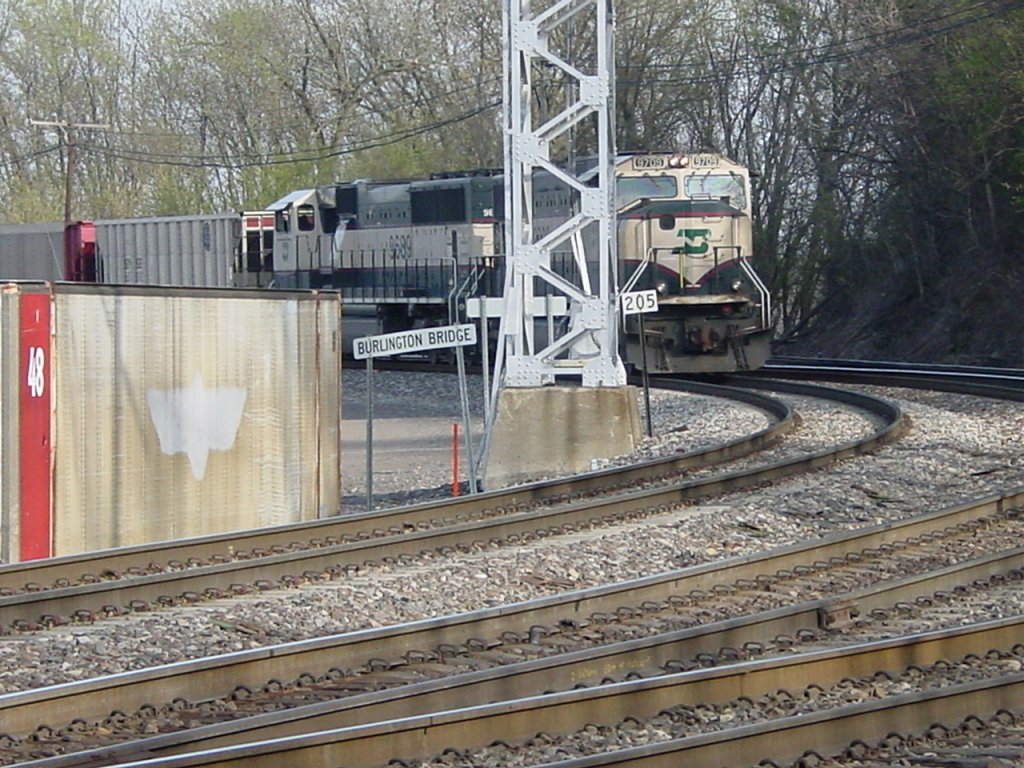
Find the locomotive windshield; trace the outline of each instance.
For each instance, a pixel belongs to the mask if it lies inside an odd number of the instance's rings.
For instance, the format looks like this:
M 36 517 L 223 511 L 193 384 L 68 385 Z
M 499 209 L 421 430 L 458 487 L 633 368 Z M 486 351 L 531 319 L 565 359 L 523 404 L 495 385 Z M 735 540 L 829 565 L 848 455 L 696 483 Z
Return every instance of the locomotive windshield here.
M 695 199 L 716 199 L 727 198 L 730 205 L 739 209 L 746 209 L 746 196 L 744 178 L 737 174 L 709 174 L 685 177 L 684 187 L 686 195 Z
M 633 202 L 645 198 L 675 198 L 678 190 L 675 176 L 621 176 L 616 181 L 616 189 L 617 207 L 621 209 Z

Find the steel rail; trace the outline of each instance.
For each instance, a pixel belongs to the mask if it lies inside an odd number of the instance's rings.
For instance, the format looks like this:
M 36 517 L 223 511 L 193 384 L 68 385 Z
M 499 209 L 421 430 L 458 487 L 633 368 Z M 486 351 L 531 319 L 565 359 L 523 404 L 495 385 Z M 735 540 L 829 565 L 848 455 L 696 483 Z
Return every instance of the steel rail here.
M 344 765 L 348 768 L 370 768 L 404 760 L 426 760 L 450 748 L 480 748 L 499 740 L 506 742 L 529 739 L 541 731 L 548 734 L 569 734 L 592 724 L 613 724 L 628 718 L 651 717 L 669 707 L 735 699 L 839 681 L 846 677 L 932 665 L 943 660 L 1010 647 L 1019 642 L 1024 616 L 968 626 L 833 649 L 575 690 L 498 702 L 220 748 L 118 763 L 126 768 L 196 767 L 206 768 Z M 1018 709 L 1024 695 L 1024 672 L 1010 675 L 768 721 L 685 738 L 559 762 L 552 765 L 580 768 L 619 765 L 674 768 L 680 765 L 753 765 L 764 759 L 793 760 L 811 750 L 826 754 L 844 749 L 854 735 L 861 740 L 880 738 L 893 731 L 922 730 L 937 722 L 959 722 L 970 712 L 993 713 L 1001 708 Z
M 356 537 L 371 535 L 399 534 L 447 520 L 469 519 L 489 511 L 517 510 L 546 501 L 550 503 L 600 491 L 610 485 L 638 482 L 674 471 L 732 460 L 764 449 L 796 425 L 792 410 L 782 401 L 743 388 L 711 385 L 701 382 L 665 380 L 662 388 L 735 400 L 764 411 L 773 421 L 767 428 L 721 445 L 643 462 L 627 467 L 601 470 L 572 477 L 527 484 L 471 496 L 279 526 L 103 550 L 0 566 L 0 594 L 69 586 L 85 577 L 85 581 L 114 581 L 122 577 L 137 578 L 159 570 L 192 567 L 198 564 L 236 560 L 241 553 L 250 553 L 253 558 L 265 553 L 318 547 Z M 0 625 L 4 624 L 4 609 L 0 602 Z
M 878 741 L 893 733 L 923 732 L 937 724 L 958 724 L 971 717 L 989 717 L 1002 710 L 1019 711 L 1024 695 L 1024 673 L 983 680 L 800 715 L 613 753 L 550 763 L 536 768 L 604 768 L 627 765 L 631 768 L 677 768 L 682 765 L 756 765 L 767 759 L 777 764 L 793 761 L 810 753 L 836 755 L 857 742 Z M 186 759 L 176 765 L 229 765 L 222 761 L 193 763 Z M 146 761 L 129 765 L 157 768 L 161 761 Z M 263 762 L 244 763 L 259 768 Z
M 1024 379 L 1024 369 L 1000 366 L 990 366 L 924 363 L 914 363 L 879 360 L 845 359 L 798 356 L 773 355 L 767 362 L 767 367 L 787 366 L 827 367 L 884 370 L 896 369 L 937 374 L 951 373 L 972 376 L 1017 379 Z
M 774 386 L 771 388 L 776 388 Z M 888 381 L 887 383 L 889 383 Z M 781 388 L 780 386 L 779 388 Z M 933 386 L 933 388 L 934 388 L 934 387 Z
M 618 607 L 665 600 L 672 596 L 767 575 L 906 540 L 1000 513 L 1024 505 L 1024 487 L 1010 494 L 1004 494 L 907 519 L 827 536 L 822 539 L 634 580 L 550 596 L 536 600 L 445 617 L 240 652 L 14 694 L 0 696 L 0 720 L 10 732 L 26 731 L 41 723 L 65 723 L 75 718 L 96 719 L 104 717 L 112 710 L 130 711 L 179 698 L 196 701 L 228 696 L 238 685 L 261 686 L 271 679 L 292 680 L 319 668 L 362 665 L 377 660 L 399 659 L 408 652 L 498 636 L 503 632 L 585 619 L 599 612 L 614 612 Z M 887 599 L 898 601 L 920 593 L 919 578 L 891 583 Z M 792 632 L 811 621 L 807 616 L 794 618 L 783 611 L 772 617 L 778 632 Z M 728 644 L 741 646 L 740 637 L 763 640 L 740 619 L 724 625 L 727 634 L 737 634 Z M 976 577 L 1006 570 L 1008 565 L 994 557 L 971 563 Z M 693 648 L 723 643 L 721 638 L 708 644 L 699 628 L 681 632 L 677 641 L 690 637 Z M 864 610 L 872 607 L 870 590 L 860 597 Z M 813 609 L 828 612 L 836 603 L 826 601 Z M 567 673 L 586 680 L 586 671 L 571 670 Z M 646 650 L 654 664 L 658 652 Z M 941 572 L 934 579 L 955 578 Z
M 638 511 L 666 509 L 704 496 L 781 478 L 873 450 L 897 437 L 904 426 L 900 409 L 887 402 L 858 393 L 786 382 L 785 388 L 798 392 L 824 394 L 878 415 L 886 422 L 867 437 L 807 455 L 697 481 L 683 482 L 587 499 L 517 514 L 510 514 L 361 541 L 273 554 L 250 560 L 235 560 L 177 571 L 0 596 L 0 623 L 54 621 L 48 618 L 119 611 L 123 606 L 143 608 L 191 595 L 197 600 L 233 594 L 250 583 L 324 578 L 331 573 L 372 561 L 478 544 L 568 526 L 586 525 L 595 520 L 635 515 Z
M 794 378 L 799 380 L 925 389 L 1015 401 L 1024 401 L 1024 371 L 1012 369 L 975 368 L 959 366 L 939 366 L 863 361 L 824 360 L 785 358 L 772 358 L 763 368 L 741 374 L 720 377 L 720 381 L 738 384 L 738 380 Z
M 663 676 L 666 664 L 749 643 L 761 643 L 780 636 L 796 637 L 801 631 L 817 629 L 834 610 L 867 612 L 889 607 L 1017 570 L 1024 550 L 1016 549 L 930 572 L 887 582 L 839 597 L 829 597 L 792 606 L 662 634 L 446 678 L 309 705 L 55 757 L 30 763 L 35 768 L 89 768 L 114 760 L 121 762 L 299 735 L 539 695 L 547 691 L 559 691 L 607 683 L 609 678 L 622 678 L 625 671 Z M 844 657 L 846 675 L 869 673 L 889 666 L 861 667 Z M 775 687 L 810 683 L 784 672 Z M 754 679 L 749 670 L 762 668 L 756 664 L 742 667 L 748 676 L 744 686 Z M 1024 626 L 1024 616 L 1010 622 L 1017 632 Z M 729 681 L 743 679 L 743 671 L 737 676 L 721 674 Z M 763 668 L 773 669 L 776 662 L 762 661 Z M 719 692 L 705 700 L 722 700 Z M 944 641 L 947 655 L 953 647 Z M 974 649 L 956 651 L 964 655 Z M 726 699 L 740 694 L 733 691 Z

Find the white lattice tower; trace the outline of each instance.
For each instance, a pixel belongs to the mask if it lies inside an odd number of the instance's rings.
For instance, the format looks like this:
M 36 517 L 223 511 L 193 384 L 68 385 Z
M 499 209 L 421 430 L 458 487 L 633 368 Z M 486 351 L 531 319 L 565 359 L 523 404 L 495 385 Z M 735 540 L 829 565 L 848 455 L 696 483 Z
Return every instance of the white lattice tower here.
M 617 284 L 614 179 L 614 18 L 610 0 L 555 0 L 534 15 L 529 0 L 504 0 L 506 231 L 507 270 L 494 380 L 494 397 L 501 387 L 534 387 L 553 383 L 556 376 L 581 376 L 583 386 L 619 387 L 625 384 L 625 372 L 618 354 L 616 311 Z M 534 229 L 533 182 L 535 168 L 559 178 L 572 192 L 572 212 L 541 238 Z M 539 279 L 569 299 L 571 320 L 567 333 L 537 350 L 534 335 L 535 279 Z M 596 135 L 597 163 L 582 173 L 554 156 L 560 150 L 572 161 L 574 132 L 588 117 Z M 533 79 L 539 73 L 555 73 L 567 86 L 557 114 L 535 116 Z M 571 280 L 554 272 L 551 256 L 556 249 L 573 253 L 579 277 Z M 593 45 L 584 53 L 570 51 L 575 30 Z

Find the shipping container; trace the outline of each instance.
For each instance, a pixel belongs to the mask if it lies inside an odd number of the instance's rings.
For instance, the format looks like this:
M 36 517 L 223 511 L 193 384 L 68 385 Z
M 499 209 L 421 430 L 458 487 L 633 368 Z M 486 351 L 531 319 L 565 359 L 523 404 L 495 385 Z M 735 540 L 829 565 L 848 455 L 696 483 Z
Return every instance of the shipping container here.
M 241 231 L 241 217 L 234 213 L 189 216 L 163 216 L 143 218 L 99 220 L 91 222 L 95 232 L 95 270 L 89 274 L 97 282 L 111 284 L 182 286 L 193 287 L 231 287 Z M 66 265 L 63 223 L 0 226 L 0 280 L 72 280 Z
M 233 267 L 241 233 L 241 220 L 239 214 L 225 213 L 202 216 L 170 216 L 96 221 L 99 268 L 99 282 L 110 284 L 131 284 L 209 287 L 232 287 Z
M 48 223 L 44 224 L 30 224 L 0 225 L 0 280 L 59 280 L 64 278 L 64 225 L 60 223 Z
M 266 291 L 99 286 L 79 284 L 10 283 L 0 292 L 0 455 L 5 479 L 0 494 L 0 556 L 7 562 L 301 521 L 336 514 L 340 506 L 340 298 L 332 292 Z

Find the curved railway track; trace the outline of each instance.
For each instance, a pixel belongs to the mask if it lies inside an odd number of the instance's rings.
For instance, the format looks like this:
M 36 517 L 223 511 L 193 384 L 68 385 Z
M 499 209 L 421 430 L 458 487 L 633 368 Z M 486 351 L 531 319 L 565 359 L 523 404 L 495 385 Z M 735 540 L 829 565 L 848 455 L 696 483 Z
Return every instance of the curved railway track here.
M 849 737 L 851 733 L 870 734 L 871 741 L 882 741 L 899 732 L 921 732 L 938 722 L 959 723 L 967 713 L 984 713 L 987 718 L 1018 707 L 1024 688 L 1024 674 L 1000 674 L 1009 664 L 1020 665 L 1019 622 L 1005 621 L 850 647 L 693 672 L 405 718 L 235 747 L 127 763 L 131 766 L 213 766 L 336 765 L 340 766 L 423 765 L 514 765 L 512 742 L 523 740 L 536 755 L 555 754 L 563 759 L 527 763 L 581 768 L 595 766 L 764 765 L 759 759 L 768 753 L 780 762 L 868 746 Z M 582 748 L 552 734 L 576 731 L 594 753 L 575 759 L 564 759 Z M 623 737 L 596 723 L 624 718 L 635 735 Z M 872 700 L 844 705 L 845 691 L 874 688 Z M 1011 649 L 987 653 L 990 668 L 977 673 L 975 647 Z M 728 727 L 718 713 L 731 714 L 756 722 Z M 486 738 L 492 749 L 451 748 Z M 715 727 L 693 727 L 704 715 L 719 719 Z M 950 663 L 948 653 L 960 650 L 966 655 Z M 886 691 L 878 678 L 894 678 Z M 917 682 L 919 689 L 899 694 L 912 686 L 905 681 Z M 619 739 L 616 751 L 607 751 L 612 740 Z M 498 757 L 478 759 L 489 751 Z
M 895 549 L 905 553 L 920 546 L 948 547 L 951 539 L 964 535 L 967 540 L 994 525 L 992 538 L 1008 543 L 1017 520 L 1007 510 L 1020 505 L 1022 491 L 1015 491 L 997 499 L 929 515 L 912 523 L 920 528 L 906 528 L 890 524 L 869 532 L 859 531 L 831 542 L 824 542 L 724 563 L 722 568 L 703 566 L 633 583 L 569 594 L 565 599 L 554 598 L 457 617 L 371 631 L 237 654 L 237 666 L 230 666 L 228 659 L 212 659 L 110 678 L 71 684 L 36 692 L 0 697 L 6 730 L 26 732 L 46 721 L 55 725 L 37 731 L 36 745 L 39 749 L 84 748 L 92 737 L 84 726 L 60 727 L 66 712 L 73 717 L 102 718 L 114 707 L 123 712 L 107 724 L 118 727 L 135 719 L 133 727 L 146 728 L 174 710 L 194 728 L 187 736 L 173 733 L 145 742 L 108 747 L 44 761 L 40 765 L 103 765 L 114 759 L 119 763 L 140 755 L 150 756 L 268 738 L 276 741 L 262 747 L 245 746 L 245 765 L 280 764 L 285 758 L 296 765 L 325 763 L 336 748 L 349 757 L 336 764 L 353 765 L 351 755 L 379 755 L 369 741 L 354 748 L 352 742 L 336 747 L 357 733 L 383 728 L 375 737 L 390 745 L 390 755 L 378 763 L 358 763 L 367 765 L 382 764 L 398 754 L 430 756 L 424 722 L 447 723 L 449 716 L 415 714 L 451 708 L 451 702 L 472 703 L 510 713 L 519 709 L 536 714 L 535 705 L 522 703 L 485 705 L 486 701 L 534 695 L 539 684 L 542 690 L 571 687 L 582 681 L 592 684 L 619 677 L 622 670 L 672 669 L 706 663 L 710 656 L 726 661 L 749 657 L 755 648 L 771 648 L 779 637 L 793 637 L 856 621 L 856 614 L 875 611 L 960 584 L 1014 572 L 1021 553 L 1007 551 L 946 568 L 949 573 L 922 577 L 912 585 L 890 578 L 885 586 L 864 587 L 852 603 L 847 595 L 849 586 L 828 597 L 805 601 L 775 609 L 744 601 L 774 592 L 767 585 L 786 584 L 788 589 L 804 578 L 811 578 L 811 589 L 829 594 L 814 578 L 836 581 L 842 588 L 841 568 L 851 568 L 856 572 L 882 571 L 880 564 L 891 559 Z M 377 557 L 400 557 L 402 551 L 413 553 L 426 549 L 411 535 L 432 533 L 447 536 L 457 529 L 472 530 L 474 525 L 526 525 L 511 532 L 511 537 L 535 537 L 545 514 L 568 514 L 571 526 L 586 525 L 591 517 L 606 517 L 605 512 L 590 511 L 590 517 L 575 518 L 561 508 L 595 506 L 610 511 L 608 520 L 634 514 L 638 507 L 652 512 L 685 499 L 710 494 L 718 483 L 723 488 L 734 488 L 787 474 L 870 449 L 896 436 L 900 427 L 899 410 L 889 406 L 870 405 L 870 411 L 888 421 L 870 437 L 871 442 L 848 445 L 800 461 L 788 461 L 779 466 L 730 473 L 705 485 L 672 480 L 659 486 L 624 491 L 621 480 L 608 481 L 613 472 L 597 473 L 605 477 L 568 501 L 564 495 L 554 509 L 535 509 L 509 512 L 510 506 L 448 515 L 435 513 L 431 523 L 402 524 L 401 530 L 414 533 L 363 532 L 365 546 L 390 546 L 393 540 L 410 539 L 414 549 L 385 550 Z M 268 697 L 282 707 L 289 696 L 318 697 L 317 688 L 336 688 L 351 695 L 352 690 L 382 688 L 375 692 L 337 700 L 335 691 L 314 707 L 323 711 L 312 712 L 309 707 L 298 707 L 279 717 L 281 722 L 269 722 L 273 716 L 263 715 L 236 723 L 194 727 L 200 723 L 224 718 L 225 709 L 259 708 L 257 701 Z M 733 618 L 717 625 L 688 619 L 692 625 L 685 629 L 666 630 L 663 625 L 665 604 L 677 610 L 683 603 L 713 617 L 728 607 L 754 614 L 744 619 Z M 559 764 L 597 765 L 626 756 L 631 764 L 669 764 L 657 761 L 687 759 L 662 746 L 647 746 L 619 758 L 592 756 Z M 565 650 L 572 630 L 586 634 L 598 625 L 605 628 L 605 639 L 633 636 L 618 647 L 604 642 L 596 649 Z M 399 687 L 400 683 L 417 679 L 416 666 L 440 675 L 440 666 L 468 667 L 497 665 L 496 671 L 483 670 L 450 678 L 423 680 Z M 213 756 L 163 758 L 173 765 L 235 765 L 240 757 L 228 749 Z M 403 753 L 396 734 L 408 727 L 409 734 L 420 734 L 418 748 Z M 196 562 L 183 566 L 182 575 L 233 565 L 233 561 L 206 565 Z M 274 553 L 268 549 L 260 558 L 261 566 L 279 559 L 288 564 L 296 552 Z M 532 486 L 514 502 L 532 505 L 546 493 Z M 344 738 L 335 739 L 336 733 L 307 736 L 281 735 L 330 728 L 344 728 Z M 402 724 L 365 724 L 364 717 L 392 718 L 414 718 Z M 249 686 L 250 692 L 242 687 L 229 696 L 222 681 L 212 682 L 219 676 Z M 618 487 L 611 498 L 589 497 L 601 485 Z M 910 654 L 929 665 L 928 654 L 903 650 L 897 653 L 905 658 Z M 1012 397 L 1024 391 L 1017 384 L 999 383 Z M 772 752 L 755 740 L 750 742 L 759 758 Z M 314 661 L 315 653 L 334 658 L 334 671 L 324 662 Z M 627 694 L 609 712 L 621 711 L 635 694 Z M 788 389 L 789 383 L 754 384 L 777 390 Z M 182 700 L 159 713 L 164 703 L 178 694 Z M 461 742 L 449 736 L 438 736 L 444 747 Z M 597 699 L 605 698 L 602 687 L 577 694 L 589 693 Z M 137 575 L 121 582 L 147 581 L 154 575 Z M 77 587 L 60 585 L 64 576 L 53 581 L 57 592 Z M 226 696 L 223 702 L 198 705 L 200 700 Z M 879 537 L 873 545 L 857 538 L 861 534 Z M 499 722 L 498 714 L 491 714 L 475 720 Z M 37 593 L 26 591 L 7 596 L 13 600 Z M 680 739 L 713 741 L 711 734 Z M 581 711 L 593 711 L 594 702 L 577 705 Z M 860 407 L 865 407 L 863 396 L 849 396 Z M 442 695 L 431 691 L 431 687 L 448 694 L 449 698 L 430 698 Z M 537 659 L 523 661 L 537 646 Z M 176 675 L 187 667 L 193 670 L 189 677 Z M 792 420 L 789 416 L 778 416 L 777 425 Z M 505 738 L 519 730 L 505 726 Z M 438 546 L 476 546 L 463 542 Z M 482 679 L 491 676 L 499 681 L 487 684 Z M 314 573 L 307 572 L 301 578 L 318 578 Z M 319 550 L 340 546 L 318 544 Z M 456 728 L 478 727 L 463 722 Z M 562 729 L 562 715 L 550 721 L 557 722 Z M 799 386 L 794 391 L 807 394 L 808 390 Z M 479 532 L 468 541 L 481 541 Z M 910 560 L 929 557 L 910 554 Z M 298 689 L 288 686 L 292 681 L 300 683 Z M 616 719 L 608 715 L 601 715 L 607 722 Z M 415 636 L 418 631 L 438 633 Z M 537 671 L 522 671 L 531 664 Z M 17 721 L 24 729 L 9 726 Z M 48 730 L 54 731 L 54 739 L 48 738 Z M 819 743 L 808 737 L 803 743 Z M 770 439 L 759 432 L 758 440 Z M 588 655 L 611 661 L 596 661 Z M 411 700 L 413 709 L 403 709 Z M 945 581 L 927 582 L 928 577 Z M 40 711 L 50 716 L 41 720 Z M 165 764 L 159 758 L 151 764 Z M 704 757 L 694 758 L 704 765 Z M 336 550 L 326 554 L 337 557 Z M 923 535 L 923 544 L 915 543 Z M 642 648 L 625 648 L 631 644 Z
M 629 518 L 639 509 L 655 509 L 812 469 L 873 449 L 897 437 L 903 425 L 900 410 L 876 398 L 845 391 L 786 382 L 775 388 L 795 394 L 833 399 L 877 416 L 882 425 L 862 440 L 807 455 L 694 481 L 680 479 L 688 468 L 729 460 L 761 450 L 793 426 L 789 407 L 780 401 L 737 389 L 684 384 L 690 391 L 714 392 L 758 406 L 774 416 L 775 423 L 753 435 L 721 447 L 567 479 L 516 487 L 434 504 L 424 504 L 251 532 L 244 532 L 32 562 L 0 568 L 0 624 L 22 631 L 190 602 L 196 602 L 327 578 L 364 563 L 470 546 L 480 541 L 507 541 L 542 530 L 549 533 L 575 526 Z
M 948 366 L 917 364 L 899 364 L 871 361 L 854 361 L 778 357 L 770 359 L 762 369 L 743 374 L 741 378 L 789 379 L 925 389 L 1024 402 L 1024 369 L 982 369 L 963 366 Z M 731 377 L 722 377 L 726 382 Z
M 41 762 L 40 767 L 102 765 L 106 759 L 179 752 L 345 727 L 557 690 L 787 651 L 802 638 L 815 638 L 819 630 L 841 632 L 895 606 L 900 610 L 973 583 L 1010 578 L 1016 587 L 1023 550 L 1018 517 L 1005 511 L 1024 502 L 1024 488 L 1018 494 L 791 547 L 612 586 L 592 589 L 495 609 L 220 657 L 200 664 L 177 665 L 0 698 L 4 722 L 29 728 L 47 716 L 53 724 L 88 715 L 88 707 L 98 707 L 99 729 L 46 726 L 23 749 L 30 753 L 46 744 L 56 750 L 115 742 L 152 731 L 181 729 L 176 733 Z M 198 703 L 226 681 L 248 682 L 217 702 Z M 500 736 L 504 725 L 475 736 L 480 745 Z M 980 557 L 974 545 L 983 536 L 990 553 Z M 115 701 L 123 715 L 103 717 Z M 396 755 L 413 747 L 395 743 Z

